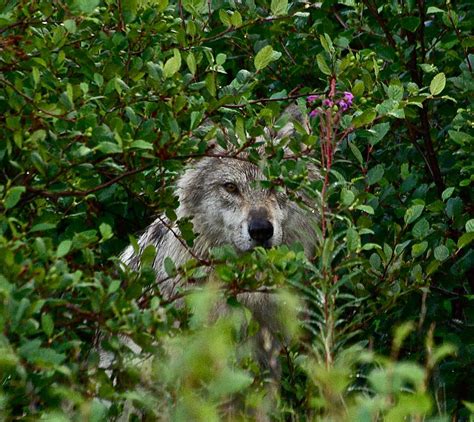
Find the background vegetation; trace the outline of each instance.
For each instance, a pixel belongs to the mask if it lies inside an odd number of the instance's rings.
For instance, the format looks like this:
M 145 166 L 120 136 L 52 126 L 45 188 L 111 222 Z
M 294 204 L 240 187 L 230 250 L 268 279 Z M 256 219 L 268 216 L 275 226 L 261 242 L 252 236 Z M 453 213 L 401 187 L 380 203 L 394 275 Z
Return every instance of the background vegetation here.
M 224 416 L 230 400 L 239 400 L 239 416 L 251 419 L 268 412 L 274 420 L 468 420 L 474 408 L 474 310 L 472 187 L 473 154 L 472 5 L 467 1 L 303 1 L 105 0 L 5 1 L 0 5 L 0 413 L 4 420 L 110 420 L 121 415 L 125 419 L 218 420 Z M 279 116 L 287 105 L 296 101 L 311 118 L 313 132 L 309 136 L 301 129 L 288 143 L 295 160 L 282 160 L 282 149 L 269 147 L 265 170 L 269 182 L 296 195 L 303 190 L 321 214 L 320 247 L 314 259 L 308 261 L 296 247 L 282 247 L 237 258 L 228 249 L 215 250 L 212 256 L 217 276 L 232 287 L 221 292 L 196 289 L 188 298 L 189 312 L 160 299 L 150 266 L 153 250 L 144 257 L 142 274 L 131 274 L 117 265 L 117 254 L 161 211 L 174 220 L 177 204 L 172 184 L 190 157 L 204 156 L 209 139 L 217 138 L 246 149 L 266 126 L 276 130 L 287 121 Z M 269 401 L 263 375 L 238 336 L 250 317 L 233 299 L 237 290 L 255 286 L 257 279 L 282 293 L 283 313 L 296 339 L 282 354 L 283 377 L 278 402 Z M 211 325 L 206 318 L 210 298 L 224 294 L 236 313 Z M 295 295 L 306 296 L 308 304 L 300 333 L 296 334 Z M 98 345 L 115 357 L 111 374 L 99 367 Z M 308 180 L 306 168 L 309 163 L 322 167 L 322 180 Z M 183 276 L 199 279 L 200 262 L 179 270 Z M 137 355 L 118 336 L 128 335 L 143 349 Z M 189 223 L 179 223 L 188 242 L 194 237 Z M 215 124 L 204 131 L 200 125 L 207 118 Z

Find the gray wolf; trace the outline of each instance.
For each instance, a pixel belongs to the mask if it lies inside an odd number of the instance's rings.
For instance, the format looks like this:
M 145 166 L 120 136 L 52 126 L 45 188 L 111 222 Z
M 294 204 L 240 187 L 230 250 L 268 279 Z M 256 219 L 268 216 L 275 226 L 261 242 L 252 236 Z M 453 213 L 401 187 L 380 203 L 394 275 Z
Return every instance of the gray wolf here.
M 186 288 L 186 281 L 178 277 L 170 278 L 164 268 L 164 261 L 169 256 L 178 268 L 193 257 L 208 259 L 209 248 L 230 245 L 239 253 L 245 253 L 258 246 L 268 248 L 298 242 L 302 245 L 307 256 L 312 258 L 317 240 L 315 228 L 318 222 L 317 213 L 302 208 L 284 192 L 262 187 L 259 182 L 266 179 L 261 168 L 249 160 L 245 151 L 227 151 L 219 148 L 212 150 L 212 155 L 191 162 L 177 182 L 177 194 L 179 201 L 177 212 L 178 218 L 190 218 L 197 236 L 191 248 L 180 237 L 178 227 L 163 216 L 159 216 L 138 239 L 138 251 L 130 246 L 122 253 L 121 260 L 132 269 L 139 270 L 142 251 L 149 245 L 153 245 L 157 252 L 153 264 L 160 292 L 165 299 L 173 298 L 177 292 Z M 276 358 L 280 347 L 275 334 L 279 327 L 274 322 L 277 318 L 272 313 L 278 312 L 270 293 L 258 291 L 242 293 L 236 297 L 244 306 L 248 307 L 261 327 L 257 337 L 257 356 L 263 367 L 269 369 L 273 377 L 279 377 L 279 366 Z M 294 127 L 291 121 L 273 136 L 273 141 L 280 141 L 293 135 Z

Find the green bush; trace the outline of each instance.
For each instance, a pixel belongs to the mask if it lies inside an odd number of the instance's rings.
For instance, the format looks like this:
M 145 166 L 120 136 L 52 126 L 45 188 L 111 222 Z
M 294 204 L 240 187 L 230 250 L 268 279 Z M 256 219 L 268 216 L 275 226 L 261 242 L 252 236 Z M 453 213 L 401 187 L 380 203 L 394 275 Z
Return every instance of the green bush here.
M 265 413 L 277 420 L 459 420 L 467 420 L 474 408 L 473 253 L 474 223 L 472 216 L 473 147 L 472 8 L 468 1 L 452 2 L 301 1 L 105 0 L 68 0 L 64 2 L 6 1 L 0 7 L 0 412 L 3 419 L 111 420 L 120 416 L 135 419 L 220 420 L 235 402 L 241 403 L 229 418 L 256 418 Z M 282 160 L 283 148 L 267 146 L 265 177 L 298 198 L 301 191 L 321 217 L 318 252 L 309 261 L 297 247 L 284 246 L 237 257 L 226 249 L 214 251 L 210 263 L 193 262 L 179 270 L 184 276 L 198 278 L 202 265 L 214 265 L 216 278 L 243 289 L 265 284 L 281 293 L 282 313 L 295 340 L 281 354 L 283 374 L 277 400 L 269 398 L 264 374 L 255 362 L 241 331 L 257 329 L 248 312 L 235 301 L 235 289 L 192 289 L 185 309 L 161 298 L 150 265 L 154 251 L 146 252 L 139 275 L 119 266 L 117 256 L 160 212 L 175 221 L 174 183 L 188 161 L 205 156 L 211 139 L 252 151 L 251 141 L 268 129 L 278 130 L 289 120 L 283 109 L 295 101 L 310 116 L 311 135 L 297 125 L 297 133 L 286 142 L 295 160 Z M 232 305 L 230 316 L 211 322 L 208 303 L 215 297 Z M 99 349 L 115 357 L 110 373 L 99 366 Z M 321 168 L 321 180 L 308 178 L 308 166 Z M 190 225 L 182 222 L 183 237 L 194 238 Z M 123 336 L 133 339 L 142 351 L 132 351 Z

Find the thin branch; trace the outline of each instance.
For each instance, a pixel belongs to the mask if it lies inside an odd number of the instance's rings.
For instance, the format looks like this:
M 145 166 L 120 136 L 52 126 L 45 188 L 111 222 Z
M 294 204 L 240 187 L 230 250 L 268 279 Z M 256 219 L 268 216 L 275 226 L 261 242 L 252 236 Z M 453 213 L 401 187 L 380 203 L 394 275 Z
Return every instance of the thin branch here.
M 154 165 L 149 163 L 149 165 L 128 171 L 106 182 L 88 190 L 83 191 L 81 190 L 61 191 L 55 192 L 47 191 L 30 187 L 26 187 L 27 191 L 31 192 L 37 195 L 55 198 L 69 196 L 77 196 L 82 197 L 98 191 L 110 186 L 116 183 L 122 179 L 129 176 L 142 172 L 152 167 Z
M 22 92 L 13 84 L 7 80 L 1 77 L 0 78 L 0 83 L 4 83 L 3 84 L 8 86 L 12 89 L 18 94 L 22 97 L 35 108 L 39 111 L 47 115 L 64 120 L 72 122 L 75 122 L 75 119 L 73 119 L 65 117 L 66 113 L 62 114 L 55 114 L 43 109 L 36 104 L 33 98 L 30 97 Z
M 247 101 L 246 103 L 234 104 L 224 104 L 219 107 L 221 108 L 232 108 L 236 109 L 243 108 L 251 104 L 255 104 L 272 102 L 292 100 L 312 95 L 321 95 L 321 93 L 304 93 L 306 94 L 301 94 L 289 95 L 285 97 L 275 98 L 263 98 L 252 100 Z

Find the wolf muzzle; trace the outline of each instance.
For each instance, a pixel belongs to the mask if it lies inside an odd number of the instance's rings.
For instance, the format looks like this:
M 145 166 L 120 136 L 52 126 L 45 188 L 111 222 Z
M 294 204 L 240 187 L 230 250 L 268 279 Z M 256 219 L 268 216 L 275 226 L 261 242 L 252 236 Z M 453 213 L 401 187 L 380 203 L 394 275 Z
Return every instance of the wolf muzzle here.
M 265 247 L 269 247 L 271 246 L 269 241 L 272 237 L 274 232 L 273 226 L 269 220 L 265 218 L 255 218 L 250 220 L 248 227 L 249 236 L 260 245 Z

